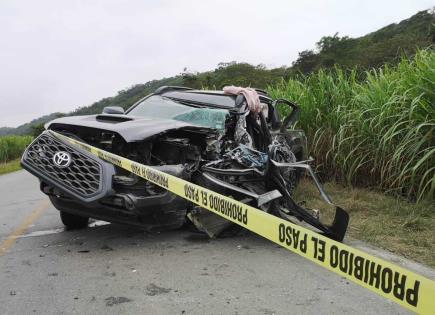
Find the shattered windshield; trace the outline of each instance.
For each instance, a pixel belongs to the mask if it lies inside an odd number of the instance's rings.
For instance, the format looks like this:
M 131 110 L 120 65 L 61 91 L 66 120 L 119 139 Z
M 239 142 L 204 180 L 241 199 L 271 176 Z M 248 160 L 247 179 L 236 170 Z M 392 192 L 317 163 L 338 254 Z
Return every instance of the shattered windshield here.
M 190 123 L 197 126 L 213 128 L 223 130 L 225 125 L 225 120 L 229 114 L 228 110 L 224 109 L 209 108 L 192 105 L 183 104 L 166 97 L 163 97 L 159 95 L 154 95 L 146 99 L 126 114 L 132 116 L 140 116 L 152 118 L 171 119 Z

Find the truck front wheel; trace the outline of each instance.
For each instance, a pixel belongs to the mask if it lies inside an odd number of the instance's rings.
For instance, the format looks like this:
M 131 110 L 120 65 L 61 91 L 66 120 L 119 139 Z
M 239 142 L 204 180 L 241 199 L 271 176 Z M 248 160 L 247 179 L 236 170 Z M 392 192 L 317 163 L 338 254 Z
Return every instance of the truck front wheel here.
M 62 211 L 60 211 L 60 217 L 62 222 L 67 228 L 68 229 L 82 229 L 88 226 L 89 218 L 69 213 Z

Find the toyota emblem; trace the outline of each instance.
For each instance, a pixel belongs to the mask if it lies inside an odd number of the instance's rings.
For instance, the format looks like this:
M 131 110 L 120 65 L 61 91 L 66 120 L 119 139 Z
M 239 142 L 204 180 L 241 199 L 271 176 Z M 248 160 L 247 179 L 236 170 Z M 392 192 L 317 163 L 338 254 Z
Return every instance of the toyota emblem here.
M 69 166 L 72 160 L 71 159 L 71 155 L 68 153 L 64 151 L 59 151 L 54 154 L 53 159 L 54 164 L 59 167 L 65 167 Z

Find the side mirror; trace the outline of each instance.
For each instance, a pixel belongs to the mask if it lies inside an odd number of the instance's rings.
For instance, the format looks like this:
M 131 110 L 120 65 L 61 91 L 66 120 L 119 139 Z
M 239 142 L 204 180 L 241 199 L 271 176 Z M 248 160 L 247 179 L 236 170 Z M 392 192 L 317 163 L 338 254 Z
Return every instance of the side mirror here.
M 285 104 L 292 109 L 292 110 L 289 115 L 285 118 L 281 125 L 280 132 L 284 132 L 290 127 L 294 125 L 299 118 L 300 113 L 300 109 L 298 105 L 285 99 L 276 99 L 272 104 L 273 108 L 276 110 L 279 103 Z
M 124 114 L 124 109 L 122 107 L 118 106 L 107 106 L 106 108 L 105 106 L 102 113 L 105 114 Z

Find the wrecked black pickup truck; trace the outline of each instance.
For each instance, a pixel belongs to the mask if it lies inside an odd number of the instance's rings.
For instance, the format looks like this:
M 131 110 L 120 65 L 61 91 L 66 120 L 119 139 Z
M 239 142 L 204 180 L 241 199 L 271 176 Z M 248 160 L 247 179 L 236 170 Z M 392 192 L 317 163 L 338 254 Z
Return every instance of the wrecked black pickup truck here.
M 128 224 L 149 230 L 158 229 L 174 229 L 189 224 L 213 237 L 235 227 L 232 223 L 116 166 L 106 162 L 60 139 L 53 131 L 102 149 L 152 167 L 231 197 L 289 221 L 309 226 L 333 239 L 341 241 L 346 231 L 349 217 L 343 209 L 336 207 L 335 219 L 330 226 L 320 222 L 318 210 L 303 208 L 291 197 L 300 177 L 306 174 L 311 177 L 326 203 L 333 205 L 308 163 L 312 161 L 307 157 L 307 141 L 304 132 L 292 128 L 299 115 L 299 107 L 292 102 L 282 99 L 273 100 L 265 91 L 254 90 L 262 109 L 254 112 L 243 94 L 229 94 L 222 91 L 193 90 L 189 88 L 164 86 L 140 100 L 125 112 L 121 107 L 106 107 L 100 115 L 66 117 L 53 120 L 46 125 L 46 130 L 28 146 L 22 157 L 21 164 L 28 171 L 40 179 L 40 188 L 60 212 L 61 220 L 67 228 L 79 228 L 86 227 L 90 218 Z M 277 109 L 277 105 L 289 107 L 290 114 L 282 120 Z

